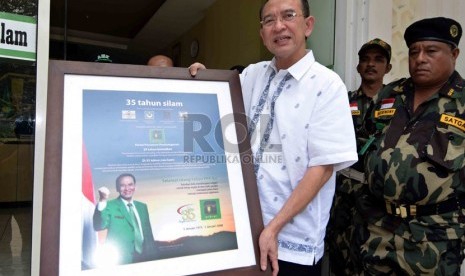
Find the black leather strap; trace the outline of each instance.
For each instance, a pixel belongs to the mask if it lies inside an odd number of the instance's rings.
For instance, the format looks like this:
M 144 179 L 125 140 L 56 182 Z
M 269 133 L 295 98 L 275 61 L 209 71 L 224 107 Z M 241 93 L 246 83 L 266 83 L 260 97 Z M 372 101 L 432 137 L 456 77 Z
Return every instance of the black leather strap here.
M 444 201 L 435 204 L 423 205 L 398 205 L 390 202 L 386 202 L 385 207 L 388 214 L 396 216 L 403 218 L 411 218 L 417 216 L 425 216 L 436 215 L 450 212 L 458 210 L 465 208 L 465 195 L 460 197 L 454 197 Z

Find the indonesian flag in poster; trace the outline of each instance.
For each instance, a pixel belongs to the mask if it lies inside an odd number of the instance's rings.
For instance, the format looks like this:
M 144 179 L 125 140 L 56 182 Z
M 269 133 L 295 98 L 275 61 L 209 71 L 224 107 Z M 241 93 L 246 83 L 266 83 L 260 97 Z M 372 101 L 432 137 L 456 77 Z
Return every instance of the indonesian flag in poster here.
M 86 269 L 94 267 L 93 261 L 93 257 L 97 244 L 98 239 L 97 234 L 93 227 L 93 215 L 95 208 L 95 203 L 94 188 L 92 178 L 91 168 L 89 163 L 86 149 L 83 144 L 82 161 L 82 222 L 82 269 Z

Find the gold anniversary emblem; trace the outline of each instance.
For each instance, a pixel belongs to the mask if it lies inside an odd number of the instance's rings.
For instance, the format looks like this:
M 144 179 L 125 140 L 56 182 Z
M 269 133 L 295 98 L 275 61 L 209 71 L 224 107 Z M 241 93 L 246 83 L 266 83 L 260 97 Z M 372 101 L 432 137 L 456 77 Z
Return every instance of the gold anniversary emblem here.
M 451 36 L 455 38 L 456 37 L 458 36 L 458 27 L 456 25 L 452 25 L 450 28 L 450 32 Z

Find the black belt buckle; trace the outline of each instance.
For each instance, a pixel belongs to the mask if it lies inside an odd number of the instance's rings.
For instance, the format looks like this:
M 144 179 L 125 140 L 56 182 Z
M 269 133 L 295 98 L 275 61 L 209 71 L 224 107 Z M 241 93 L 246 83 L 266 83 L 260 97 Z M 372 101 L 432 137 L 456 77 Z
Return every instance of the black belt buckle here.
M 432 204 L 424 205 L 411 205 L 403 204 L 397 205 L 393 203 L 387 201 L 385 202 L 386 212 L 391 215 L 405 219 L 406 218 L 418 216 L 425 216 L 438 215 L 458 210 L 465 208 L 465 197 L 457 196 L 441 202 Z
M 404 204 L 396 205 L 394 204 L 389 202 L 385 202 L 386 204 L 386 210 L 388 214 L 403 218 L 404 219 L 410 217 L 416 216 L 417 214 L 417 206 L 415 205 L 408 205 Z

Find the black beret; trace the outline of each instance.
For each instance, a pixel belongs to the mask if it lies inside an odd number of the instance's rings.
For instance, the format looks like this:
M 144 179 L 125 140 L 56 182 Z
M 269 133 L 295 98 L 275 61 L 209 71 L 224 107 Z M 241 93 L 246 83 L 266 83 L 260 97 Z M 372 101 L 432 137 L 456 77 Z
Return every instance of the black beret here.
M 408 47 L 412 44 L 418 41 L 438 41 L 446 43 L 457 47 L 462 34 L 462 28 L 460 24 L 456 21 L 449 18 L 439 17 L 429 18 L 417 21 L 410 25 L 406 30 L 404 34 L 404 38 Z
M 391 58 L 391 46 L 387 43 L 381 39 L 377 38 L 374 39 L 369 41 L 363 45 L 362 46 L 359 51 L 358 54 L 359 56 L 365 51 L 368 49 L 374 48 L 378 48 L 382 50 L 389 63 Z

